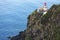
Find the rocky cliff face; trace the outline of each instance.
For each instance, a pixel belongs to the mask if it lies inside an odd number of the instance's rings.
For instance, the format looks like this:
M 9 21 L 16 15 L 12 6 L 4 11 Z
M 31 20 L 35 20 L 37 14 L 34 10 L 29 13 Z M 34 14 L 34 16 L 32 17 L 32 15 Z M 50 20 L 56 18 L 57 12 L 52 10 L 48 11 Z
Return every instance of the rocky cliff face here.
M 11 40 L 60 40 L 60 5 L 53 5 L 48 11 L 45 15 L 40 14 L 38 13 L 37 13 L 36 9 L 32 14 L 31 13 L 28 17 L 27 29 L 21 32 L 17 35 L 11 38 Z

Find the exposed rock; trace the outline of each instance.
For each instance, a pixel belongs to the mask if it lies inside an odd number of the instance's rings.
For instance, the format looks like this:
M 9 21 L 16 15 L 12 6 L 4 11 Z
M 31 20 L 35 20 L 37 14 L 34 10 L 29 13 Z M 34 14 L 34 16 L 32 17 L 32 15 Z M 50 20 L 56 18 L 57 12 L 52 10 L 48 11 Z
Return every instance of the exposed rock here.
M 28 16 L 28 18 L 27 29 L 25 31 L 21 32 L 17 35 L 11 38 L 11 40 L 60 40 L 60 5 L 53 5 L 48 11 L 45 15 L 42 16 L 42 14 L 37 13 L 36 9 L 31 15 Z

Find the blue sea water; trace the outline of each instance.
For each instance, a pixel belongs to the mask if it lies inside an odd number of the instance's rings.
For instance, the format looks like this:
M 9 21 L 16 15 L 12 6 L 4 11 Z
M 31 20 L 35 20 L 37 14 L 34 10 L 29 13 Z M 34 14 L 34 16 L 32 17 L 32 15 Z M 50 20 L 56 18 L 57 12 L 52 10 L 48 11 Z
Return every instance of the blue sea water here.
M 13 36 L 17 35 L 20 31 L 26 30 L 25 29 L 27 28 L 26 24 L 27 26 L 27 18 L 29 14 L 30 14 L 36 9 L 41 6 L 43 6 L 43 3 L 46 2 L 47 2 L 47 7 L 49 8 L 54 4 L 59 4 L 60 2 L 60 0 L 56 0 L 58 1 L 54 0 L 50 1 L 52 0 L 0 0 L 0 40 L 10 40 L 6 37 Z

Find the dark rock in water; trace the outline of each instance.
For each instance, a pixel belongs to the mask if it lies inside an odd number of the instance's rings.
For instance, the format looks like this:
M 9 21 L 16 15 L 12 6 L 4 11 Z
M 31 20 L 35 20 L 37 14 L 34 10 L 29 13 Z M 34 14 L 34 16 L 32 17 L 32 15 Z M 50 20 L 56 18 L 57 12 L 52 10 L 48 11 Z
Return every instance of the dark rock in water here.
M 24 40 L 25 36 L 24 32 L 22 30 L 19 34 L 13 37 L 11 37 L 11 40 Z
M 40 14 L 38 13 L 37 13 L 36 9 L 32 14 L 31 13 L 28 17 L 27 29 L 21 32 L 17 35 L 11 38 L 11 40 L 60 40 L 60 5 L 53 5 L 48 11 L 45 15 Z

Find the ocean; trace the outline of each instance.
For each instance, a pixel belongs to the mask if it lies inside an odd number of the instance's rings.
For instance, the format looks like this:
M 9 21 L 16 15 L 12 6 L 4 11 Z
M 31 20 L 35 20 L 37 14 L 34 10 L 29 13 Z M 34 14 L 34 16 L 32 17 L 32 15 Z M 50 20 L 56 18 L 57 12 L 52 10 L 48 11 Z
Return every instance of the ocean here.
M 28 15 L 32 13 L 33 11 L 39 7 L 43 6 L 44 2 L 48 3 L 47 4 L 48 9 L 49 8 L 54 4 L 59 4 L 60 2 L 60 0 L 57 1 L 55 0 L 50 1 L 52 0 L 47 1 L 49 0 L 41 0 L 43 1 L 39 0 L 0 0 L 0 40 L 9 40 L 8 37 L 11 36 L 11 37 L 19 34 L 20 31 L 24 31 L 27 27 L 27 22 L 28 18 L 27 20 Z

